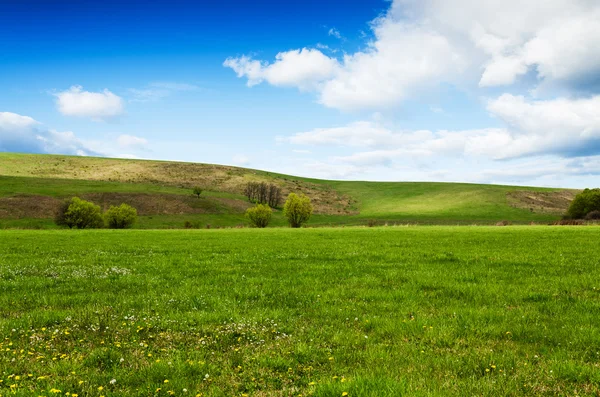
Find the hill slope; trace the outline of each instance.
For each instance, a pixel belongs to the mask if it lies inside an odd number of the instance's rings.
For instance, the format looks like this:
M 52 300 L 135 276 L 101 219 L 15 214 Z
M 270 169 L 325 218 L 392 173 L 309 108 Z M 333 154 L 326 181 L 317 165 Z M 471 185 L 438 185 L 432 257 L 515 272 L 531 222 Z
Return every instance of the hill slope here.
M 516 223 L 547 222 L 558 218 L 565 210 L 576 192 L 571 190 L 489 185 L 412 182 L 368 182 L 316 180 L 236 167 L 190 163 L 64 156 L 0 153 L 0 227 L 52 227 L 52 214 L 62 199 L 76 195 L 95 202 L 104 207 L 125 202 L 137 207 L 141 216 L 138 228 L 182 227 L 185 221 L 214 226 L 233 226 L 245 223 L 243 212 L 250 206 L 243 194 L 244 188 L 249 181 L 263 181 L 279 185 L 286 196 L 289 192 L 301 192 L 310 196 L 316 209 L 312 224 L 364 224 L 370 220 L 381 222 L 440 224 L 457 223 L 494 223 L 500 220 L 508 220 Z M 201 186 L 206 190 L 199 200 L 190 194 L 192 186 Z M 279 210 L 274 216 L 274 226 L 286 224 Z

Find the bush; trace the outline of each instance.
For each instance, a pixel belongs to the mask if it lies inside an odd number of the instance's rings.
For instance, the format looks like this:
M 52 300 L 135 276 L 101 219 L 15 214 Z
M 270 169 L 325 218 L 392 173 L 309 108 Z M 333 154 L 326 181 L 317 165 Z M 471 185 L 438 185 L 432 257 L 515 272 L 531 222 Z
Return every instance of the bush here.
M 103 225 L 103 219 L 100 208 L 99 206 L 87 201 L 75 197 L 64 202 L 60 207 L 55 218 L 56 224 L 60 226 L 67 226 L 70 228 L 76 227 L 77 229 L 94 228 L 101 228 Z
M 600 211 L 600 189 L 586 189 L 581 193 L 577 195 L 571 204 L 569 208 L 567 213 L 570 218 L 575 219 L 582 219 L 588 214 L 593 211 Z
M 201 187 L 194 187 L 193 190 L 193 194 L 197 196 L 199 199 L 200 197 L 200 196 L 203 191 Z
M 289 223 L 292 228 L 299 228 L 310 219 L 313 211 L 313 207 L 311 203 L 310 198 L 304 195 L 299 196 L 294 193 L 290 193 L 284 205 L 284 214 L 287 218 Z
M 270 222 L 272 214 L 272 209 L 267 205 L 262 204 L 258 204 L 258 205 L 252 208 L 247 209 L 246 216 L 254 227 L 263 228 L 267 227 Z
M 588 213 L 585 218 L 587 220 L 600 220 L 600 212 L 599 210 L 595 210 Z
M 112 229 L 121 229 L 130 228 L 137 220 L 137 210 L 133 207 L 123 203 L 119 206 L 112 206 L 106 211 L 105 216 L 106 225 Z

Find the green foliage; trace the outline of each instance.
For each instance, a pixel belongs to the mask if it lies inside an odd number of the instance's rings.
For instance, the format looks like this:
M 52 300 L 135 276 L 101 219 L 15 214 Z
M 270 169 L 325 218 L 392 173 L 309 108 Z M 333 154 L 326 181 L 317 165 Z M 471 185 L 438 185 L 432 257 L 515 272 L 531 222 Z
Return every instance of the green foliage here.
M 582 219 L 588 214 L 593 211 L 600 211 L 600 188 L 594 189 L 586 189 L 581 193 L 577 195 L 571 204 L 568 210 L 567 214 L 570 218 L 575 219 Z
M 200 187 L 197 186 L 193 188 L 193 194 L 197 196 L 199 198 L 203 191 L 204 190 Z
M 72 199 L 67 201 L 62 204 L 55 218 L 56 224 L 60 226 L 66 226 L 70 228 L 74 227 L 78 229 L 93 228 L 101 228 L 103 225 L 103 219 L 100 207 L 90 202 L 81 199 L 77 197 L 73 197 Z
M 72 218 L 67 216 L 67 212 L 72 201 L 72 199 L 68 199 L 63 201 L 60 205 L 55 214 L 54 222 L 57 226 L 73 228 L 75 225 Z
M 294 193 L 290 193 L 284 205 L 284 214 L 288 220 L 289 223 L 292 228 L 299 228 L 310 219 L 313 211 L 313 207 L 311 203 L 310 198 L 304 195 L 299 196 Z
M 264 204 L 259 204 L 254 207 L 246 210 L 246 216 L 249 220 L 252 226 L 259 228 L 263 228 L 267 227 L 271 220 L 272 214 L 272 209 L 268 205 Z
M 133 207 L 124 203 L 119 206 L 112 206 L 108 209 L 104 215 L 107 227 L 113 229 L 121 229 L 130 228 L 137 220 L 137 210 Z

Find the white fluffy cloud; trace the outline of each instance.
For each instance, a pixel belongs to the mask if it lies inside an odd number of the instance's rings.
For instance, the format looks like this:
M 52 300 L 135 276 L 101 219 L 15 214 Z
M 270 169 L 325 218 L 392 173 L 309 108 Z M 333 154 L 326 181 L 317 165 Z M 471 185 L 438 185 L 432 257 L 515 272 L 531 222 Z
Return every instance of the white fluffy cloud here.
M 84 91 L 81 86 L 73 86 L 69 89 L 55 94 L 58 110 L 63 114 L 69 116 L 86 117 L 96 121 L 110 119 L 124 113 L 124 101 L 118 96 L 106 89 L 102 92 L 94 92 Z
M 348 156 L 334 157 L 335 162 L 357 165 L 389 164 L 395 160 L 410 157 L 420 158 L 427 156 L 480 157 L 496 160 L 542 155 L 557 155 L 565 157 L 600 155 L 600 96 L 584 99 L 560 99 L 544 101 L 532 101 L 520 96 L 506 94 L 488 102 L 487 108 L 491 114 L 504 122 L 507 127 L 453 131 L 395 131 L 375 122 L 357 122 L 342 127 L 322 128 L 296 134 L 281 140 L 300 145 L 331 145 L 363 148 L 363 151 Z
M 317 50 L 303 49 L 280 53 L 272 64 L 247 57 L 230 58 L 223 64 L 233 69 L 239 77 L 247 77 L 249 87 L 264 81 L 274 85 L 316 89 L 321 104 L 344 110 L 383 108 L 395 105 L 421 89 L 443 83 L 459 84 L 472 80 L 482 86 L 511 85 L 521 76 L 529 72 L 535 73 L 542 84 L 563 84 L 581 88 L 588 81 L 597 80 L 600 70 L 600 2 L 589 0 L 483 0 L 475 2 L 468 0 L 395 0 L 386 14 L 372 22 L 373 38 L 364 49 L 344 56 L 339 60 L 325 55 Z
M 234 70 L 238 77 L 247 77 L 249 86 L 253 86 L 265 81 L 275 86 L 297 87 L 303 90 L 316 89 L 319 84 L 335 75 L 339 67 L 338 61 L 325 55 L 320 50 L 304 48 L 300 50 L 293 50 L 277 54 L 275 62 L 271 63 L 255 60 L 247 56 L 226 59 L 223 65 Z
M 60 132 L 43 128 L 41 124 L 30 117 L 8 112 L 0 112 L 0 151 L 15 152 L 38 153 L 53 153 L 87 155 L 93 155 L 97 154 L 94 150 L 90 149 L 84 142 L 80 140 L 71 132 Z

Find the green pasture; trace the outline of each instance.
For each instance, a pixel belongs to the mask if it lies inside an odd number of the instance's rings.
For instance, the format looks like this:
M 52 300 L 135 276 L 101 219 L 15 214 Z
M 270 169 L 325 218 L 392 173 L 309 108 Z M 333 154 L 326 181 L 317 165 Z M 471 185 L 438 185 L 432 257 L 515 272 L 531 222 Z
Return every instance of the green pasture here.
M 355 228 L 125 231 L 95 230 L 0 231 L 0 396 L 344 396 L 464 396 L 599 395 L 600 386 L 600 228 L 592 226 L 570 227 L 529 226 L 499 227 L 422 227 Z

